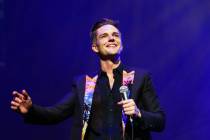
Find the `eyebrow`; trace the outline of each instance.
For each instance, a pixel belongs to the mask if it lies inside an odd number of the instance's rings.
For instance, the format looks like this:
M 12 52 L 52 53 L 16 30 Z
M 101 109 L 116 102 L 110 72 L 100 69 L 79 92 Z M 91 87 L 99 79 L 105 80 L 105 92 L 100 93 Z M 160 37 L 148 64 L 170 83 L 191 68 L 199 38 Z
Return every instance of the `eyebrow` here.
M 112 35 L 116 35 L 116 34 L 120 36 L 120 33 L 118 32 L 113 32 Z M 107 35 L 109 33 L 104 33 L 98 36 L 99 38 L 103 36 L 103 35 Z
M 114 36 L 115 34 L 120 35 L 120 33 L 118 32 L 113 32 Z
M 102 33 L 104 34 L 100 34 L 99 37 L 101 37 L 108 34 L 109 33 Z

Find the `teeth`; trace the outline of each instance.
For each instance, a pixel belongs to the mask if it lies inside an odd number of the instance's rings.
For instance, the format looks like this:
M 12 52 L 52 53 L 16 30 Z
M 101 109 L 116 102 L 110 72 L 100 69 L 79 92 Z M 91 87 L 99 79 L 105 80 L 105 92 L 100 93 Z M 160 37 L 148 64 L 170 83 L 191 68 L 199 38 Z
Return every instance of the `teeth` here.
M 108 47 L 116 47 L 116 45 L 110 44 L 112 45 L 108 45 Z

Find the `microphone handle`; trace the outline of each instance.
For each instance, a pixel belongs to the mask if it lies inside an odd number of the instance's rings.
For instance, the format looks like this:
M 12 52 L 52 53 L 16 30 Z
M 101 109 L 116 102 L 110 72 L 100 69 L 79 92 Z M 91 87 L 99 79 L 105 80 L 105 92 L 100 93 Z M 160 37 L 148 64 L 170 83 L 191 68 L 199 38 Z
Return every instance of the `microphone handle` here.
M 128 100 L 127 93 L 128 92 L 123 92 L 123 98 L 124 100 Z M 131 123 L 133 122 L 133 120 L 131 116 L 128 116 Z
M 131 116 L 129 116 L 129 119 L 132 124 L 133 120 Z

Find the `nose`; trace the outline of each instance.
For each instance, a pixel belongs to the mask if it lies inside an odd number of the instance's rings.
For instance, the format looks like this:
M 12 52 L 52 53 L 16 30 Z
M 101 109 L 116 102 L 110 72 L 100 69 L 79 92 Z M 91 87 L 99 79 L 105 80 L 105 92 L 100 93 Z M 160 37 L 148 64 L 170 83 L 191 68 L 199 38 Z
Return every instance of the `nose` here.
M 114 42 L 115 40 L 115 39 L 111 34 L 109 37 L 109 42 Z

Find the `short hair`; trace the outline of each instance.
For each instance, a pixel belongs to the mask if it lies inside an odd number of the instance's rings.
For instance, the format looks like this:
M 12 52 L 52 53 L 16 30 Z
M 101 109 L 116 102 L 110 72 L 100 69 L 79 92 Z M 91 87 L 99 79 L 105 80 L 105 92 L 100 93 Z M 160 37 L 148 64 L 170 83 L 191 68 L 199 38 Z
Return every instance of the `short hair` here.
M 119 29 L 119 22 L 117 21 L 115 21 L 111 19 L 105 18 L 103 18 L 94 23 L 91 29 L 90 35 L 92 43 L 94 40 L 95 42 L 96 36 L 96 30 L 101 27 L 105 25 L 112 25 L 118 29 Z

